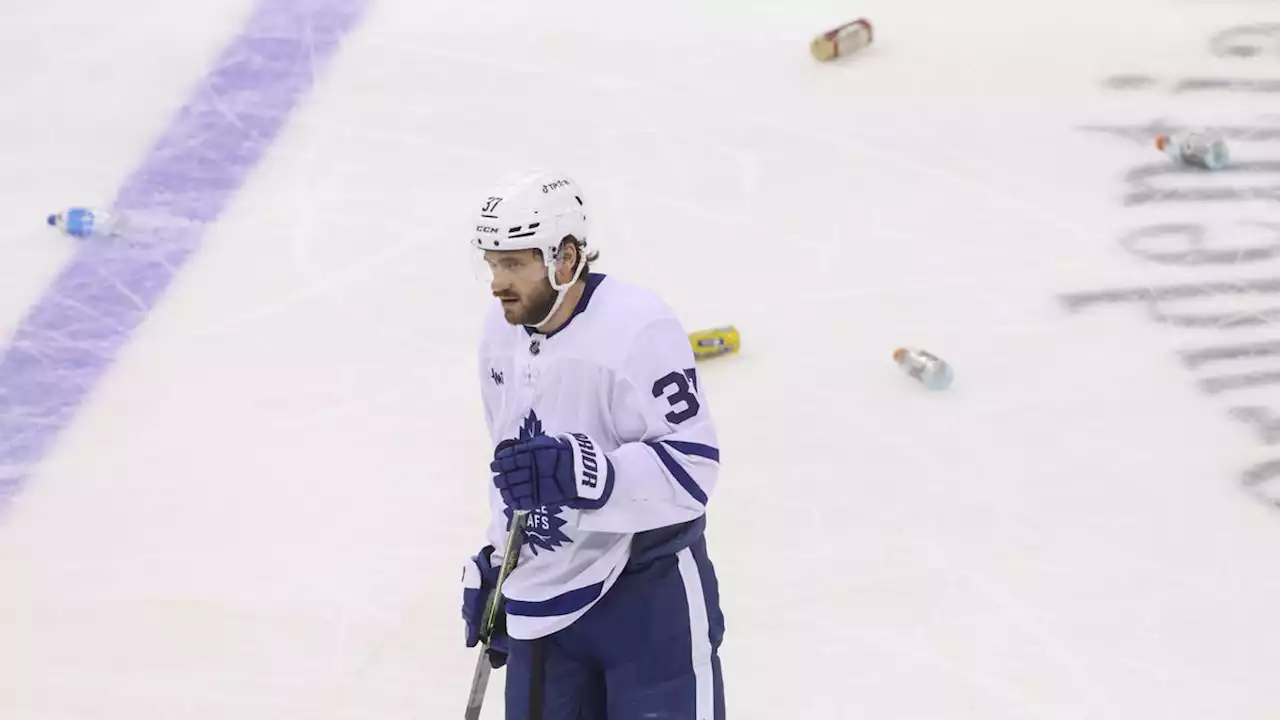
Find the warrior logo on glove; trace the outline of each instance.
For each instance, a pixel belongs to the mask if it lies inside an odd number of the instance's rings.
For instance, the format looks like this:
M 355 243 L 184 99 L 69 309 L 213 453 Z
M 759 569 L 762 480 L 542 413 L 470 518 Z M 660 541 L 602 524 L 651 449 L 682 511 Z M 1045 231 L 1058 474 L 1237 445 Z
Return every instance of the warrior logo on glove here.
M 529 513 L 524 530 L 527 545 L 535 555 L 541 550 L 552 552 L 571 541 L 561 530 L 566 521 L 559 516 L 564 507 L 550 507 L 542 506 Z M 544 435 L 542 424 L 535 412 L 531 410 L 524 420 L 518 434 L 518 441 L 523 443 Z M 513 509 L 509 507 L 504 510 L 509 530 L 513 516 Z
M 585 486 L 595 489 L 598 485 L 598 472 L 599 466 L 594 445 L 589 437 L 580 433 L 572 433 L 577 442 L 582 460 L 583 467 L 581 483 Z

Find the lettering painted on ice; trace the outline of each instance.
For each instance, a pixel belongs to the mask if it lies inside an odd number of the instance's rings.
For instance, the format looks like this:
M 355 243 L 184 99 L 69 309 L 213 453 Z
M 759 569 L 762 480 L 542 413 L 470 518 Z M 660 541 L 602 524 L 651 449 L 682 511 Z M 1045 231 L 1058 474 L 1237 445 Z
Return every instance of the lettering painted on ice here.
M 1248 428 L 1261 448 L 1275 452 L 1280 444 L 1280 414 L 1266 406 L 1259 393 L 1280 388 L 1280 274 L 1270 264 L 1280 259 L 1280 209 L 1269 209 L 1280 197 L 1280 161 L 1261 157 L 1212 172 L 1213 185 L 1203 182 L 1205 170 L 1152 161 L 1129 169 L 1119 201 L 1123 207 L 1168 211 L 1169 217 L 1124 231 L 1117 243 L 1135 259 L 1157 266 L 1174 266 L 1202 274 L 1199 278 L 1156 286 L 1139 277 L 1129 285 L 1060 294 L 1059 299 L 1070 312 L 1079 313 L 1102 307 L 1136 307 L 1152 322 L 1204 334 L 1205 344 L 1178 352 L 1180 364 L 1196 375 L 1196 387 L 1207 395 L 1231 399 L 1228 418 Z M 1231 141 L 1256 145 L 1280 141 L 1280 123 L 1265 102 L 1280 91 L 1280 78 L 1241 77 L 1187 77 L 1170 80 L 1134 73 L 1113 75 L 1101 83 L 1107 92 L 1155 93 L 1188 98 L 1188 112 L 1202 111 L 1207 94 L 1232 94 L 1234 102 L 1218 104 L 1237 115 L 1224 125 L 1197 124 Z M 1280 23 L 1231 26 L 1211 34 L 1206 51 L 1214 58 L 1255 66 L 1280 60 Z M 1280 508 L 1280 458 L 1264 460 L 1240 472 L 1239 484 L 1262 502 Z M 1147 145 L 1159 134 L 1168 134 L 1185 127 L 1164 117 L 1138 124 L 1089 126 L 1080 129 Z M 1229 222 L 1210 219 L 1202 209 L 1234 204 L 1241 212 Z M 1258 120 L 1241 122 L 1238 113 L 1251 101 L 1257 104 Z M 1240 338 L 1242 332 L 1276 332 L 1276 338 Z

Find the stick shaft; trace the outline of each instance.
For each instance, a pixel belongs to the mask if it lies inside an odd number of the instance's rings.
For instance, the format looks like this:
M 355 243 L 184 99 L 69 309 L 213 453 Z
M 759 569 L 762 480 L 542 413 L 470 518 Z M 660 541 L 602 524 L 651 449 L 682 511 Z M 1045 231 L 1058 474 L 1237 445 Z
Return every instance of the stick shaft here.
M 515 567 L 522 549 L 525 535 L 524 529 L 529 511 L 516 511 L 513 516 L 512 525 L 509 531 L 498 577 L 487 601 L 485 614 L 480 633 L 481 645 L 463 720 L 479 720 L 480 715 L 492 667 L 488 656 L 489 646 L 493 630 L 502 607 L 501 597 L 502 589 L 507 577 Z

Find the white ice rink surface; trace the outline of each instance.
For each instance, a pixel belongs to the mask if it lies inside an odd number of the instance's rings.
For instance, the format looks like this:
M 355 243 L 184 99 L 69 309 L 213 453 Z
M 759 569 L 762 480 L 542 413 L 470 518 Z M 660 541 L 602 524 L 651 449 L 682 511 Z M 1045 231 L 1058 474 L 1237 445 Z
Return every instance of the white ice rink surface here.
M 1185 237 L 1168 235 L 1121 244 L 1126 234 L 1150 224 L 1205 224 L 1208 250 L 1277 244 L 1264 223 L 1280 223 L 1273 201 L 1122 204 L 1131 167 L 1162 164 L 1150 143 L 1080 128 L 1174 122 L 1235 126 L 1275 124 L 1274 91 L 1174 90 L 1183 78 L 1277 78 L 1277 41 L 1263 37 L 1253 54 L 1212 55 L 1209 40 L 1223 29 L 1280 21 L 1277 3 L 1121 0 L 1066 3 L 654 0 L 637 6 L 576 0 L 380 0 L 350 35 L 228 209 L 0 520 L 0 718 L 7 720 L 415 719 L 460 717 L 474 661 L 459 620 L 459 566 L 483 540 L 488 454 L 472 352 L 488 290 L 471 279 L 465 242 L 474 199 L 499 175 L 531 164 L 564 167 L 586 187 L 604 271 L 653 286 L 692 328 L 737 324 L 745 350 L 702 369 L 725 460 L 708 519 L 728 629 L 722 652 L 730 719 L 875 718 L 1258 720 L 1280 716 L 1275 686 L 1280 660 L 1280 511 L 1240 487 L 1241 473 L 1271 458 L 1264 431 L 1231 408 L 1268 408 L 1280 391 L 1200 392 L 1200 378 L 1267 366 L 1264 358 L 1187 369 L 1181 350 L 1274 340 L 1265 298 L 1221 295 L 1199 304 L 1112 303 L 1071 312 L 1060 294 L 1269 276 L 1267 260 L 1156 263 L 1137 255 L 1185 252 Z M 49 0 L 1 12 L 0 335 L 7 337 L 75 248 L 40 225 L 45 211 L 109 197 L 251 9 L 250 1 Z M 877 23 L 875 48 L 844 63 L 816 64 L 806 50 L 814 33 L 861 15 Z M 889 356 L 898 344 L 922 345 L 955 363 L 956 386 L 932 395 L 898 373 Z M 1152 184 L 1268 188 L 1269 172 L 1151 180 Z M 1263 318 L 1254 324 L 1188 327 L 1155 319 L 1173 311 Z M 1275 162 L 1277 150 L 1260 138 L 1231 140 L 1239 162 Z M 1114 75 L 1151 75 L 1144 89 L 1108 90 Z M 495 676 L 484 717 L 501 718 L 501 675 Z

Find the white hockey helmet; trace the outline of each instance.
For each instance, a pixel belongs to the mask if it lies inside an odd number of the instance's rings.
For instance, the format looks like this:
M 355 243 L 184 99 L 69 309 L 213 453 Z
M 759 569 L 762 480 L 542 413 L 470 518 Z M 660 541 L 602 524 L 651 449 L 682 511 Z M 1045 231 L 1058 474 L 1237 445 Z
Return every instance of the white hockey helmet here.
M 541 251 L 551 285 L 558 293 L 556 301 L 546 318 L 532 327 L 539 327 L 545 324 L 561 305 L 568 289 L 578 280 L 585 265 L 588 223 L 584 200 L 576 182 L 563 172 L 551 170 L 537 170 L 507 177 L 487 194 L 474 215 L 471 245 L 481 251 L 508 251 L 536 249 Z M 558 283 L 555 276 L 561 242 L 571 234 L 580 244 L 580 259 L 571 279 L 565 284 Z

